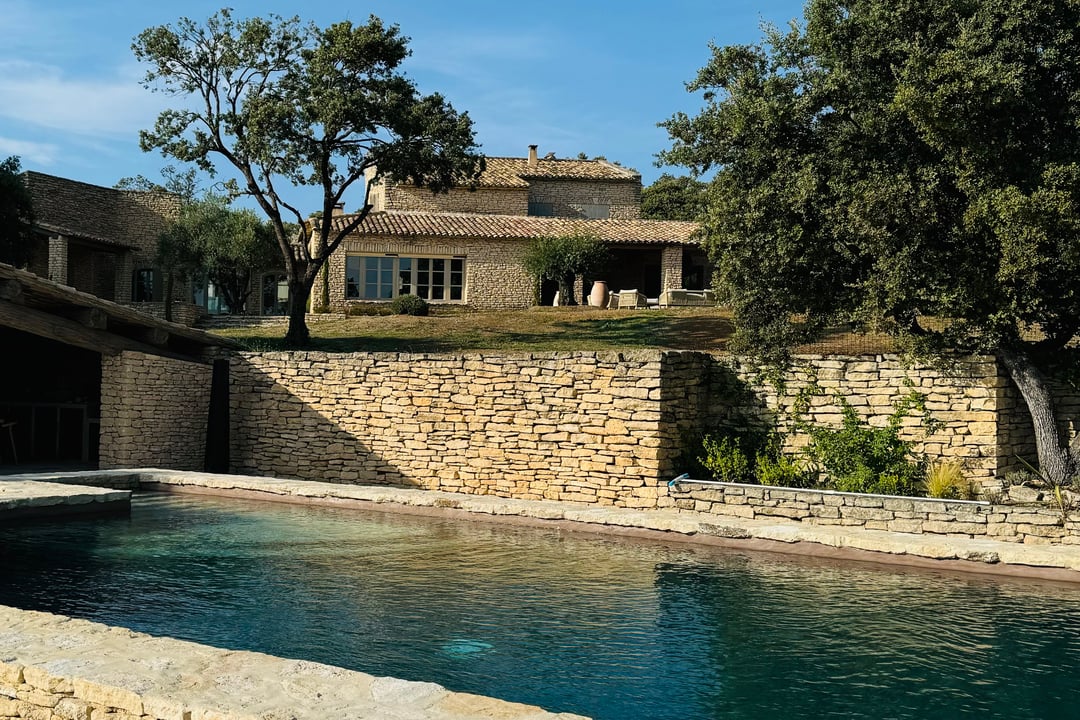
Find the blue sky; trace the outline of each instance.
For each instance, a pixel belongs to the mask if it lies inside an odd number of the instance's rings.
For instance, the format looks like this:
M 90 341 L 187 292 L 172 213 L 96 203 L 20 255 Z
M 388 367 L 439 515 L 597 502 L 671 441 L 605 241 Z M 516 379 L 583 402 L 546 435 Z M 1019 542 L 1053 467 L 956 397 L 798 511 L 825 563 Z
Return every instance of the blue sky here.
M 236 16 L 297 15 L 323 26 L 343 19 L 364 22 L 371 13 L 400 26 L 413 51 L 404 68 L 423 92 L 439 91 L 473 118 L 479 142 L 487 155 L 524 156 L 528 144 L 539 144 L 541 154 L 603 156 L 641 171 L 646 186 L 664 170 L 654 167 L 655 154 L 669 145 L 665 132 L 655 125 L 677 111 L 696 112 L 702 101 L 686 92 L 685 84 L 707 60 L 709 41 L 722 45 L 758 41 L 762 21 L 783 24 L 802 15 L 802 3 L 796 0 L 670 0 L 666 2 L 553 0 L 543 3 L 478 0 L 371 0 L 367 3 L 250 1 L 232 2 Z M 142 174 L 157 180 L 159 169 L 171 160 L 138 150 L 137 130 L 150 126 L 169 98 L 139 86 L 144 70 L 130 52 L 131 39 L 145 27 L 173 22 L 182 15 L 201 21 L 219 9 L 223 2 L 158 3 L 151 0 L 0 0 L 0 158 L 18 154 L 25 168 L 110 187 L 123 176 Z

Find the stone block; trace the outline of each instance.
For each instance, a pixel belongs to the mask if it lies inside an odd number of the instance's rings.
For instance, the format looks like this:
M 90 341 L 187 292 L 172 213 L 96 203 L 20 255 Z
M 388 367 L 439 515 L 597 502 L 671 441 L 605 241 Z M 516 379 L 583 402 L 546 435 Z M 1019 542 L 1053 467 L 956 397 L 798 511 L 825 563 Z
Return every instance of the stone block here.
M 840 510 L 841 517 L 846 518 L 862 520 L 873 520 L 886 521 L 894 519 L 894 514 L 890 511 L 879 508 L 869 507 L 845 507 Z
M 135 714 L 141 715 L 143 711 L 143 705 L 141 697 L 135 692 L 125 689 L 112 686 L 97 684 L 81 678 L 75 678 L 73 684 L 75 698 L 97 705 L 116 708 Z
M 923 532 L 927 533 L 947 535 L 968 535 L 985 534 L 987 526 L 980 524 L 953 522 L 944 522 L 928 520 L 922 522 Z

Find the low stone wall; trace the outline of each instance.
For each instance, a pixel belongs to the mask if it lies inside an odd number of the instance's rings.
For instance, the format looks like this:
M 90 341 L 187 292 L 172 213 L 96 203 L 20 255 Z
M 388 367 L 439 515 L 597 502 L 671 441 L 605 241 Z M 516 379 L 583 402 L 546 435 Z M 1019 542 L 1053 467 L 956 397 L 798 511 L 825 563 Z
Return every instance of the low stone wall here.
M 102 356 L 102 391 L 99 465 L 102 469 L 142 467 L 156 467 L 185 470 L 199 470 L 204 468 L 207 422 L 212 374 L 212 366 L 135 352 L 123 352 L 117 356 Z
M 398 718 L 402 720 L 455 720 L 486 717 L 510 720 L 585 720 L 579 716 L 567 714 L 554 715 L 531 706 L 453 692 L 435 684 L 380 677 L 306 661 L 284 659 L 257 653 L 229 651 L 169 638 L 159 638 L 86 621 L 0 606 L 0 625 L 3 629 L 0 655 L 0 720 L 251 720 L 273 718 L 324 720 L 331 718 Z
M 1045 506 L 1015 506 L 976 501 L 962 501 L 886 496 L 727 483 L 705 486 L 686 483 L 673 486 L 670 494 L 676 509 L 753 519 L 779 518 L 817 525 L 853 526 L 873 530 L 987 539 L 1034 544 L 1080 544 L 1080 513 L 1070 512 L 1065 515 L 1059 510 Z

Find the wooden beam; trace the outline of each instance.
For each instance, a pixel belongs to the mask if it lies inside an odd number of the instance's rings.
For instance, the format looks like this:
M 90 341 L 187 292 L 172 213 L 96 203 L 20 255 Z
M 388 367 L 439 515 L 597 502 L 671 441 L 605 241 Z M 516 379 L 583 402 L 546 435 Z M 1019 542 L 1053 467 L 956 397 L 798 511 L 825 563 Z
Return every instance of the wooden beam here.
M 169 331 L 163 328 L 157 327 L 147 327 L 141 329 L 136 333 L 136 337 L 143 341 L 158 347 L 163 347 L 167 346 L 171 335 Z
M 0 299 L 20 304 L 23 300 L 22 285 L 14 280 L 10 280 L 0 279 Z
M 108 328 L 108 317 L 107 313 L 99 308 L 79 307 L 66 309 L 61 312 L 62 315 L 76 321 L 89 328 L 104 330 Z
M 96 352 L 112 355 L 125 351 L 132 351 L 192 362 L 203 362 L 197 358 L 181 355 L 152 346 L 131 338 L 88 327 L 77 321 L 43 311 L 14 304 L 8 301 L 0 300 L 0 325 Z
M 243 346 L 229 338 L 211 335 L 205 332 L 154 318 L 132 308 L 120 305 L 45 279 L 24 270 L 0 263 L 0 281 L 11 281 L 21 286 L 25 304 L 48 307 L 64 305 L 71 307 L 97 308 L 106 313 L 110 320 L 138 327 L 165 327 L 174 338 L 180 338 L 203 347 L 218 346 L 233 349 L 243 349 Z

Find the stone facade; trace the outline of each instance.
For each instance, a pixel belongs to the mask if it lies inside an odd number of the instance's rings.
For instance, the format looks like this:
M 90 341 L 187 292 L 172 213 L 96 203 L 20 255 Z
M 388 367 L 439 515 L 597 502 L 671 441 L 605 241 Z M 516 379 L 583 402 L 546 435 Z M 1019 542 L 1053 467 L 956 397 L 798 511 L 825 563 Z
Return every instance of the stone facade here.
M 124 352 L 118 355 L 102 357 L 100 448 L 99 464 L 102 469 L 117 468 L 158 467 L 185 470 L 198 470 L 204 467 L 208 411 L 212 373 L 212 366 L 133 352 Z
M 640 220 L 641 176 L 637 172 L 603 160 L 538 158 L 536 146 L 531 146 L 528 158 L 489 158 L 474 190 L 459 188 L 435 195 L 428 190 L 387 180 L 374 181 L 376 170 L 371 167 L 366 174 L 372 211 L 330 259 L 330 308 L 343 311 L 350 299 L 345 296 L 345 255 L 399 255 L 403 257 L 465 257 L 467 269 L 465 298 L 450 301 L 481 309 L 527 307 L 537 302 L 533 280 L 522 269 L 520 259 L 528 242 L 539 237 L 586 234 L 595 236 L 610 247 L 636 250 L 615 255 L 609 267 L 599 271 L 613 291 L 645 288 L 658 297 L 664 290 L 684 287 L 684 253 L 697 243 L 700 228 L 692 223 L 680 223 L 686 227 L 674 230 L 676 223 Z M 703 285 L 705 272 L 697 272 L 695 282 Z M 382 285 L 370 294 L 385 298 Z M 459 252 L 447 253 L 448 243 Z M 335 222 L 345 222 L 345 216 L 337 215 Z
M 993 504 L 986 502 L 944 500 L 844 493 L 725 483 L 711 486 L 679 485 L 671 489 L 671 497 L 677 509 L 753 519 L 787 519 L 809 524 L 851 526 L 874 530 L 985 539 L 1032 544 L 1080 544 L 1080 514 L 1043 506 L 1024 506 Z
M 390 185 L 380 183 L 373 185 L 370 200 L 374 211 L 399 211 L 454 212 L 505 215 L 528 215 L 529 191 L 525 188 L 480 188 L 473 190 L 454 188 L 445 193 L 434 194 L 429 190 L 406 185 Z
M 137 270 L 155 268 L 157 238 L 171 220 L 178 217 L 181 198 L 171 193 L 107 188 L 35 172 L 26 172 L 24 178 L 33 198 L 37 231 L 48 238 L 48 278 L 109 300 L 124 302 L 132 300 L 133 275 Z M 185 288 L 177 288 L 175 298 L 184 299 Z
M 346 281 L 346 257 L 353 254 L 395 254 L 405 257 L 465 257 L 465 296 L 462 302 L 476 309 L 528 308 L 534 304 L 534 280 L 522 269 L 522 259 L 529 243 L 523 240 L 508 240 L 494 243 L 477 240 L 447 241 L 442 242 L 404 239 L 392 237 L 352 236 L 344 242 L 341 249 L 330 257 L 327 263 L 331 302 L 331 309 L 341 311 L 347 308 L 345 281 Z
M 552 179 L 546 180 L 537 179 L 530 181 L 528 191 L 528 203 L 533 204 L 543 204 L 550 206 L 553 216 L 561 217 L 584 218 L 589 217 L 585 209 L 587 205 L 608 207 L 608 217 L 614 219 L 640 219 L 640 203 L 641 187 L 640 182 L 621 182 Z

